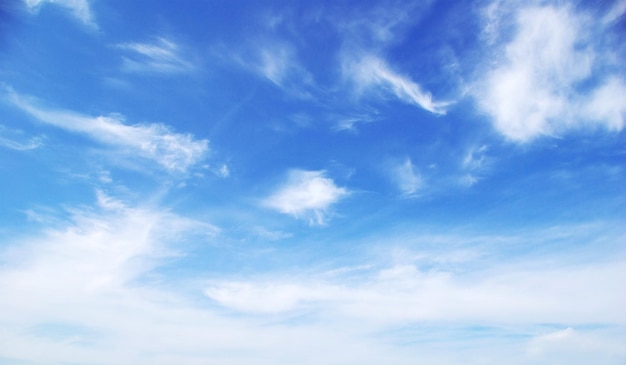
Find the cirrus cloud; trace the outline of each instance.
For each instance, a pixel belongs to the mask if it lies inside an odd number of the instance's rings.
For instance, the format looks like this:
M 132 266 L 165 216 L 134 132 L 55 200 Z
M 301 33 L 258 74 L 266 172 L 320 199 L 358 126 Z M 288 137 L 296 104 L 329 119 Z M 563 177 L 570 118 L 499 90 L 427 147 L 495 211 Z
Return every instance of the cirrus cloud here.
M 130 157 L 138 155 L 146 159 L 154 161 L 163 168 L 171 172 L 185 172 L 191 167 L 203 159 L 209 151 L 208 141 L 204 139 L 198 140 L 189 134 L 181 134 L 173 132 L 166 126 L 161 124 L 143 124 L 131 125 L 125 124 L 124 118 L 118 114 L 93 117 L 66 110 L 57 110 L 39 106 L 30 98 L 19 94 L 8 88 L 7 92 L 10 102 L 15 106 L 39 121 L 68 131 L 88 136 L 91 139 L 106 145 L 111 146 Z

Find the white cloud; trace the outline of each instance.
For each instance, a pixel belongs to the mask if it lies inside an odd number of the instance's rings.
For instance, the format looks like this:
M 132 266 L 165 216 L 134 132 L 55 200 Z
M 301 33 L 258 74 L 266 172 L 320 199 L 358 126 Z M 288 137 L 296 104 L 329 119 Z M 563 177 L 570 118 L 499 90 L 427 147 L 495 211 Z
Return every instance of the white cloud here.
M 392 94 L 404 102 L 416 105 L 434 114 L 445 114 L 445 107 L 450 103 L 434 101 L 431 94 L 423 89 L 415 82 L 408 77 L 400 74 L 391 69 L 383 59 L 372 55 L 366 55 L 362 57 L 351 56 L 343 65 L 343 73 L 348 77 L 356 84 L 357 90 L 361 92 L 369 90 L 383 90 Z
M 290 170 L 287 181 L 275 192 L 264 201 L 264 205 L 280 212 L 298 217 L 304 217 L 308 218 L 311 224 L 324 224 L 330 206 L 349 193 L 345 188 L 336 186 L 332 179 L 325 177 L 325 171 L 320 171 Z
M 3 147 L 19 151 L 26 151 L 35 149 L 39 148 L 42 144 L 42 139 L 39 137 L 33 137 L 23 140 L 20 131 L 11 131 L 0 124 L 0 133 L 5 134 L 10 134 L 10 137 L 0 135 L 0 147 Z
M 159 36 L 154 42 L 150 43 L 136 43 L 138 42 L 118 44 L 118 48 L 128 51 L 128 56 L 123 58 L 124 62 L 123 66 L 126 71 L 133 72 L 179 73 L 194 71 L 195 67 L 181 52 L 180 46 L 171 40 Z
M 423 180 L 417 171 L 415 166 L 408 157 L 403 163 L 396 165 L 391 168 L 392 178 L 405 197 L 413 197 L 424 186 Z
M 240 50 L 234 52 L 228 51 L 236 63 L 251 72 L 269 81 L 286 92 L 291 96 L 303 99 L 308 99 L 312 98 L 312 90 L 315 84 L 313 76 L 300 62 L 295 48 L 288 42 L 277 39 L 265 39 L 261 38 L 247 44 Z
M 44 4 L 55 4 L 66 8 L 71 11 L 74 16 L 82 22 L 87 25 L 91 27 L 97 27 L 95 21 L 94 23 L 93 15 L 90 8 L 90 4 L 88 0 L 24 0 L 27 7 L 33 11 L 38 11 L 40 7 Z
M 624 80 L 621 76 L 604 73 L 602 67 L 615 58 L 599 45 L 603 32 L 603 25 L 598 21 L 577 13 L 569 6 L 552 6 L 547 5 L 513 9 L 516 31 L 512 40 L 502 46 L 494 58 L 497 65 L 479 79 L 475 93 L 479 106 L 489 114 L 497 131 L 511 141 L 526 142 L 542 135 L 554 135 L 570 129 L 593 125 L 619 131 L 623 128 L 626 105 Z M 492 10 L 485 29 L 493 43 L 498 39 L 497 32 L 505 29 L 504 19 L 512 15 L 507 12 Z M 599 83 L 588 92 L 579 85 L 584 82 Z
M 207 140 L 196 140 L 192 135 L 175 133 L 165 126 L 160 124 L 126 125 L 121 115 L 115 114 L 104 116 L 93 117 L 63 110 L 54 110 L 38 106 L 31 100 L 8 89 L 9 99 L 13 104 L 39 121 L 69 131 L 85 135 L 98 142 L 117 148 L 119 152 L 125 153 L 129 157 L 138 156 L 155 161 L 162 167 L 171 172 L 184 172 L 204 158 L 209 150 Z
M 471 186 L 476 184 L 480 179 L 480 174 L 484 172 L 489 167 L 491 160 L 487 155 L 488 147 L 487 145 L 482 145 L 470 147 L 461 162 L 462 171 L 466 174 L 460 178 L 461 185 Z

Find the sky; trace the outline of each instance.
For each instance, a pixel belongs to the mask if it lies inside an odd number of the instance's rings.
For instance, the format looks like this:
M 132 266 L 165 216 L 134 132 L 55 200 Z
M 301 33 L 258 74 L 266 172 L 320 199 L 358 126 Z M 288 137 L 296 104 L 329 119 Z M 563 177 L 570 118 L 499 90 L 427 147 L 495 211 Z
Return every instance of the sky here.
M 504 0 L 358 1 L 247 1 L 5 0 L 0 2 L 0 365 L 196 365 L 321 365 L 625 364 L 626 353 L 626 1 L 508 1 Z

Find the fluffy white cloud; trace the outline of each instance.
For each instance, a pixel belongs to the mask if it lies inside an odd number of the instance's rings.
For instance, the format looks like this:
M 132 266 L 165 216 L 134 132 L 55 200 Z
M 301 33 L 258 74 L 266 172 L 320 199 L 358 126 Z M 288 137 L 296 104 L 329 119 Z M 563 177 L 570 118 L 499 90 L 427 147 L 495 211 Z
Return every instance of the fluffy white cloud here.
M 34 11 L 38 11 L 39 8 L 44 4 L 55 4 L 66 8 L 70 10 L 75 17 L 85 24 L 91 27 L 96 27 L 90 7 L 89 0 L 24 0 L 27 7 Z
M 195 67 L 192 62 L 188 61 L 181 53 L 180 46 L 171 40 L 159 36 L 153 43 L 125 43 L 116 45 L 119 48 L 128 51 L 128 56 L 124 57 L 124 62 L 123 66 L 126 71 L 133 72 L 177 73 L 193 71 Z
M 434 114 L 445 114 L 445 107 L 450 103 L 434 101 L 432 95 L 428 92 L 423 90 L 418 84 L 408 77 L 392 70 L 384 60 L 376 56 L 371 55 L 359 56 L 353 55 L 346 60 L 343 65 L 343 73 L 351 80 L 355 83 L 357 90 L 361 93 L 365 91 L 375 91 L 382 90 L 391 93 L 401 100 L 407 103 L 416 105 Z
M 167 170 L 173 172 L 184 172 L 192 166 L 204 159 L 209 149 L 207 140 L 196 140 L 192 135 L 175 133 L 165 126 L 160 124 L 128 125 L 124 123 L 124 119 L 118 114 L 94 117 L 83 115 L 69 111 L 48 109 L 40 106 L 28 98 L 18 94 L 12 90 L 8 90 L 9 99 L 13 104 L 39 121 L 73 132 L 83 134 L 96 141 L 117 148 L 119 152 L 125 153 L 129 157 L 138 156 L 152 160 Z
M 604 72 L 604 66 L 614 58 L 608 50 L 602 48 L 600 39 L 605 29 L 601 21 L 579 14 L 571 6 L 530 6 L 512 10 L 516 28 L 513 38 L 505 44 L 498 45 L 499 49 L 494 58 L 496 66 L 487 72 L 478 83 L 475 93 L 480 107 L 490 115 L 497 131 L 511 141 L 525 142 L 542 135 L 554 135 L 570 129 L 588 126 L 600 126 L 617 131 L 623 128 L 626 109 L 625 84 L 623 77 Z M 501 13 L 496 10 L 500 2 L 495 2 L 490 8 L 490 18 L 486 26 L 491 41 L 495 42 L 507 26 L 505 19 L 511 16 L 508 11 Z M 584 81 L 592 85 L 591 90 L 581 85 Z
M 349 193 L 345 188 L 336 186 L 332 179 L 325 177 L 325 171 L 319 171 L 291 170 L 288 175 L 287 181 L 275 192 L 264 200 L 264 205 L 282 213 L 293 215 L 297 217 L 304 217 L 308 218 L 311 224 L 324 224 L 330 206 Z

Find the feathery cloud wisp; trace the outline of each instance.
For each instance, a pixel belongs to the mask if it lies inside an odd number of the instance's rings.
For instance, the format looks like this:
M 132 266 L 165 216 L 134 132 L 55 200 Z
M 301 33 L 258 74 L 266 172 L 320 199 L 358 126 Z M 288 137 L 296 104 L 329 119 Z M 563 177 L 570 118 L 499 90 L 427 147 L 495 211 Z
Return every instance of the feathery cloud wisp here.
M 38 148 L 42 145 L 41 137 L 32 137 L 25 141 L 21 138 L 17 138 L 17 133 L 12 133 L 11 132 L 12 136 L 6 136 L 7 129 L 4 126 L 0 125 L 0 146 L 3 147 L 19 151 L 23 151 L 32 150 Z M 5 133 L 5 136 L 1 135 Z
M 137 155 L 154 161 L 162 167 L 171 172 L 184 172 L 204 158 L 209 150 L 207 139 L 197 140 L 192 135 L 175 133 L 171 131 L 168 127 L 161 124 L 127 125 L 120 115 L 114 114 L 107 116 L 92 117 L 65 110 L 54 110 L 41 107 L 29 99 L 9 89 L 8 93 L 9 99 L 14 105 L 39 121 L 69 131 L 85 135 L 98 142 L 115 147 L 122 152 L 128 152 L 129 156 Z
M 135 42 L 118 44 L 117 47 L 128 52 L 128 55 L 123 58 L 124 61 L 123 66 L 124 70 L 131 72 L 179 73 L 188 72 L 194 70 L 194 65 L 181 54 L 180 46 L 176 43 L 168 39 L 159 36 L 154 43 L 141 43 Z
M 357 89 L 361 92 L 373 89 L 381 89 L 394 95 L 399 99 L 407 103 L 416 105 L 434 114 L 445 114 L 445 108 L 449 103 L 434 101 L 432 95 L 411 79 L 392 70 L 386 62 L 378 57 L 369 55 L 361 58 L 349 60 L 343 64 L 343 71 L 356 85 Z
M 393 179 L 400 190 L 405 197 L 414 197 L 419 190 L 423 187 L 423 180 L 417 171 L 415 166 L 408 157 L 403 163 L 395 165 L 391 169 Z

